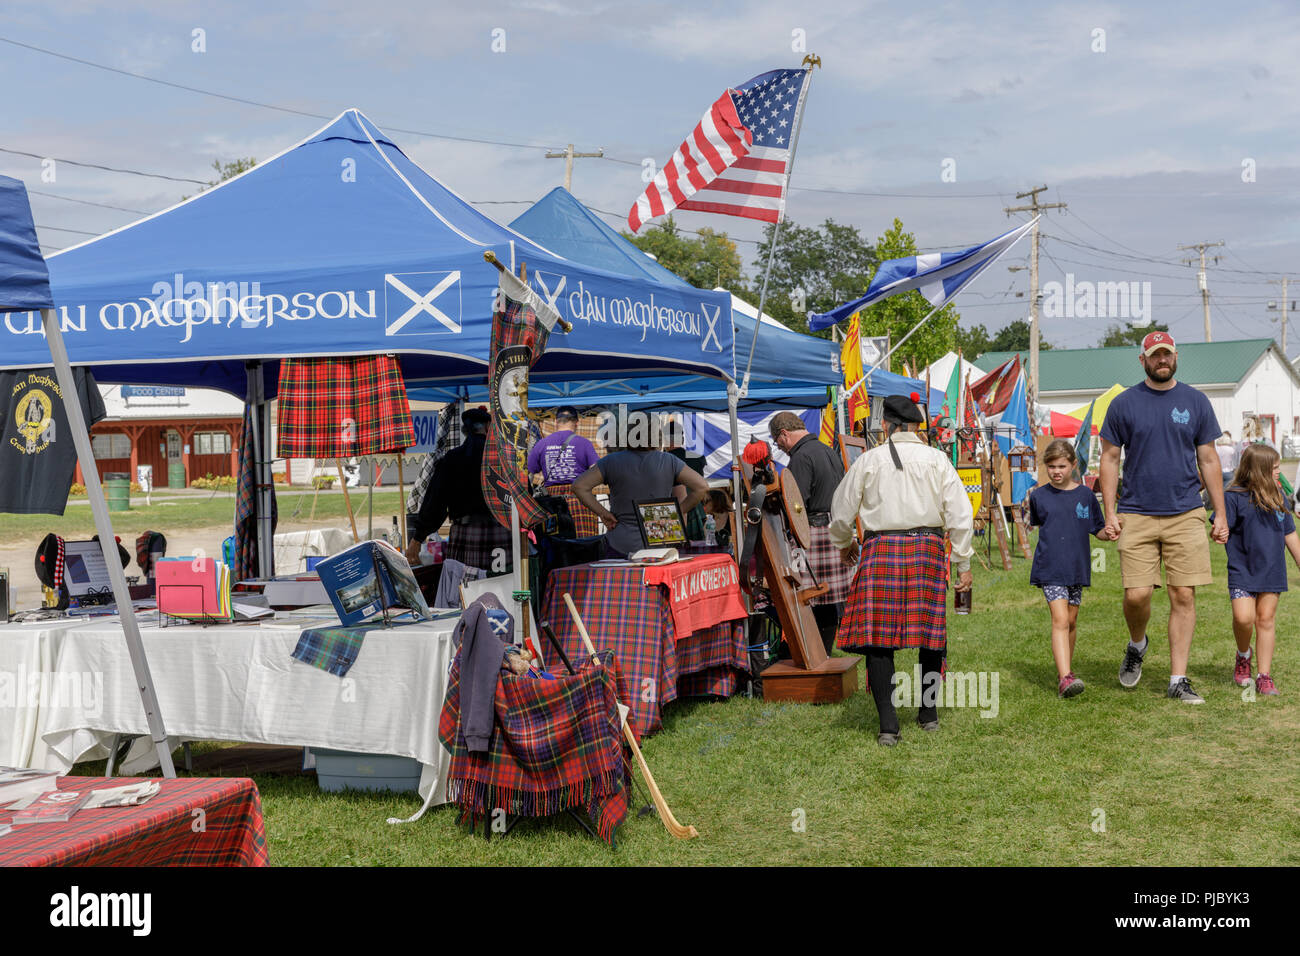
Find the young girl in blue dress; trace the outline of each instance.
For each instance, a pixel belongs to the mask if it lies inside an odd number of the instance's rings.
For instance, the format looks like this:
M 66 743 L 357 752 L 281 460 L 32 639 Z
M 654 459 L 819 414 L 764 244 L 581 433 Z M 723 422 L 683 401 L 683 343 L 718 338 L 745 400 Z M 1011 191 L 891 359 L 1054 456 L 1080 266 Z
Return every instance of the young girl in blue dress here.
M 1271 672 L 1275 643 L 1275 619 L 1280 593 L 1287 590 L 1286 551 L 1300 567 L 1300 540 L 1279 484 L 1280 454 L 1265 444 L 1252 444 L 1244 450 L 1232 483 L 1225 493 L 1225 515 L 1230 532 L 1227 544 L 1228 582 L 1237 652 L 1233 678 L 1240 687 L 1250 686 L 1253 661 L 1256 665 L 1255 691 L 1261 695 L 1278 695 Z M 1256 642 L 1253 654 L 1251 647 L 1252 632 Z
M 1043 454 L 1043 462 L 1050 482 L 1033 490 L 1029 496 L 1030 524 L 1041 525 L 1029 582 L 1042 588 L 1051 614 L 1051 645 L 1058 673 L 1058 697 L 1073 698 L 1084 691 L 1084 682 L 1072 673 L 1072 659 L 1077 637 L 1077 621 L 1083 588 L 1090 586 L 1091 558 L 1090 534 L 1105 539 L 1104 521 L 1095 493 L 1072 478 L 1077 455 L 1069 442 L 1060 439 L 1050 442 Z

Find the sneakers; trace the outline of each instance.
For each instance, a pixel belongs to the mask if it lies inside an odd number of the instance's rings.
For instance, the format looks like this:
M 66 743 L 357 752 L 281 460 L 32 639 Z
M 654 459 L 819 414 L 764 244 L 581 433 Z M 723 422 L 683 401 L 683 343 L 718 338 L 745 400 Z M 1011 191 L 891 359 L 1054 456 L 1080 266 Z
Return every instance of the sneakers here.
M 1238 653 L 1235 660 L 1234 675 L 1234 682 L 1239 686 L 1244 688 L 1250 685 L 1251 681 L 1251 657 L 1243 657 Z
M 892 747 L 898 744 L 900 737 L 899 733 L 889 733 L 883 732 L 878 734 L 877 741 L 879 745 L 887 747 Z
M 1083 681 L 1077 677 L 1071 672 L 1064 677 L 1060 678 L 1058 685 L 1058 698 L 1071 698 L 1080 694 L 1084 691 L 1085 685 Z
M 1167 697 L 1190 704 L 1204 704 L 1204 699 L 1193 690 L 1189 680 L 1184 677 L 1175 684 L 1170 686 L 1167 692 Z
M 1119 680 L 1122 686 L 1129 688 L 1135 687 L 1140 681 L 1145 651 L 1138 652 L 1131 641 L 1127 646 L 1124 659 L 1119 672 Z
M 1256 693 L 1259 695 L 1275 696 L 1280 695 L 1271 676 L 1267 674 L 1259 674 L 1256 679 Z

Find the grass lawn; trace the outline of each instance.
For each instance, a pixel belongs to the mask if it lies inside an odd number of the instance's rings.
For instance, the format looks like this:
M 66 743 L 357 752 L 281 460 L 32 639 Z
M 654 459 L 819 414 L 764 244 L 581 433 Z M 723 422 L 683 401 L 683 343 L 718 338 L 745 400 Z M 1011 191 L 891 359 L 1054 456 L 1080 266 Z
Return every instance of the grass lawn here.
M 436 808 L 415 825 L 388 826 L 386 817 L 410 815 L 419 805 L 414 795 L 323 794 L 312 777 L 259 776 L 271 861 L 277 865 L 792 864 L 1259 865 L 1300 863 L 1300 802 L 1295 744 L 1300 728 L 1300 647 L 1296 646 L 1300 600 L 1284 595 L 1278 619 L 1279 650 L 1273 671 L 1284 696 L 1247 702 L 1231 680 L 1233 653 L 1223 548 L 1212 546 L 1217 583 L 1198 593 L 1198 623 L 1189 676 L 1207 703 L 1194 707 L 1167 700 L 1166 597 L 1157 591 L 1144 675 L 1136 690 L 1122 690 L 1116 678 L 1125 643 L 1118 560 L 1110 543 L 1101 544 L 1107 566 L 1084 597 L 1074 671 L 1088 683 L 1081 698 L 1058 701 L 1042 593 L 1028 585 L 1028 562 L 1016 557 L 1012 573 L 975 568 L 975 614 L 949 617 L 949 672 L 982 671 L 998 674 L 998 713 L 985 719 L 977 708 L 944 709 L 938 734 L 923 733 L 912 722 L 915 710 L 902 707 L 903 737 L 896 749 L 877 746 L 874 707 L 864 691 L 835 706 L 776 705 L 748 699 L 678 702 L 666 708 L 664 731 L 645 742 L 646 759 L 678 820 L 701 831 L 697 841 L 674 841 L 653 815 L 628 820 L 614 851 L 590 838 L 568 819 L 523 822 L 507 837 L 486 842 L 455 826 L 453 807 Z M 915 652 L 900 652 L 898 669 L 912 671 Z M 793 830 L 796 815 L 807 821 L 804 833 Z
M 130 510 L 111 513 L 114 528 L 124 541 L 148 529 L 168 532 L 225 525 L 233 527 L 235 500 L 233 493 L 218 492 L 211 495 L 190 495 L 155 502 L 150 506 L 145 505 L 143 495 L 132 495 Z M 38 539 L 53 529 L 66 539 L 89 538 L 96 533 L 91 510 L 83 498 L 71 498 L 63 516 L 0 514 L 0 540 Z M 308 489 L 276 487 L 280 522 L 306 524 L 312 513 L 313 491 Z M 347 522 L 343 494 L 322 493 L 316 496 L 314 524 Z M 375 491 L 374 512 L 377 527 L 387 527 L 399 499 L 398 491 Z M 359 529 L 364 525 L 368 508 L 365 489 L 354 489 L 350 494 Z M 158 495 L 167 495 L 164 489 Z

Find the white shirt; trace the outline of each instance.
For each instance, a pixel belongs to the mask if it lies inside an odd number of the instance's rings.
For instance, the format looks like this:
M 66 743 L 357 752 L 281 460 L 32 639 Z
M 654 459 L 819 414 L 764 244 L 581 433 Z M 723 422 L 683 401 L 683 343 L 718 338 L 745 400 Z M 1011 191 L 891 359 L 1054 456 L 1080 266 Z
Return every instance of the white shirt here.
M 887 443 L 866 451 L 854 462 L 837 489 L 832 503 L 830 537 L 837 547 L 848 548 L 856 538 L 855 517 L 865 529 L 880 532 L 925 527 L 943 527 L 951 534 L 953 564 L 959 573 L 969 570 L 973 547 L 973 517 L 970 501 L 951 461 L 939 450 L 925 445 L 916 433 L 894 432 L 893 441 L 903 468 L 895 468 Z

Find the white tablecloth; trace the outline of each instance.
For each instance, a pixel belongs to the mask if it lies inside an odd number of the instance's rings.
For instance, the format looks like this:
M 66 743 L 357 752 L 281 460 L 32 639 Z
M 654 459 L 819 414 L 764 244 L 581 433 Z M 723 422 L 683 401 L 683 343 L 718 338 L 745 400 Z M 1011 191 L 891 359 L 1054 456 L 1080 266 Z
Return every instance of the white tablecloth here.
M 369 633 L 346 679 L 291 659 L 302 628 L 317 622 L 298 617 L 283 621 L 245 625 L 159 627 L 142 622 L 141 632 L 166 731 L 175 744 L 183 739 L 218 740 L 313 747 L 413 757 L 423 765 L 420 794 L 433 803 L 444 803 L 445 778 L 450 758 L 436 736 L 453 650 L 454 618 Z M 60 621 L 0 626 L 0 764 L 66 771 L 79 761 L 107 757 L 115 733 L 141 735 L 121 769 L 127 774 L 153 764 L 153 749 L 119 621 L 107 617 L 84 621 Z

